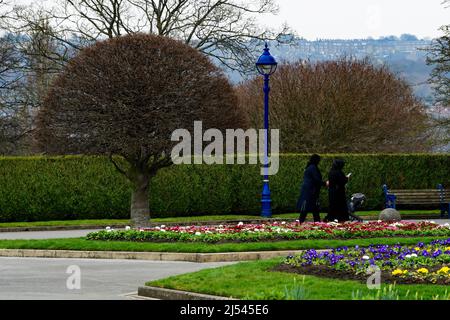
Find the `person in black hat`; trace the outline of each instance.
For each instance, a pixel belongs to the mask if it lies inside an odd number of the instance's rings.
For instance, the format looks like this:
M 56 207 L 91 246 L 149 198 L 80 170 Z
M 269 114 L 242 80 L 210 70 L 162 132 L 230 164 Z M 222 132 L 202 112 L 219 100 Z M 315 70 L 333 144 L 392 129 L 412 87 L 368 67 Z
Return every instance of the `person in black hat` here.
M 314 153 L 311 157 L 307 165 L 304 175 L 303 183 L 301 189 L 300 196 L 297 203 L 297 209 L 300 213 L 300 218 L 299 216 L 300 223 L 304 223 L 306 219 L 308 213 L 313 213 L 314 222 L 320 222 L 320 212 L 319 199 L 320 191 L 322 186 L 326 186 L 326 182 L 322 181 L 322 176 L 318 166 L 321 160 L 320 156 Z

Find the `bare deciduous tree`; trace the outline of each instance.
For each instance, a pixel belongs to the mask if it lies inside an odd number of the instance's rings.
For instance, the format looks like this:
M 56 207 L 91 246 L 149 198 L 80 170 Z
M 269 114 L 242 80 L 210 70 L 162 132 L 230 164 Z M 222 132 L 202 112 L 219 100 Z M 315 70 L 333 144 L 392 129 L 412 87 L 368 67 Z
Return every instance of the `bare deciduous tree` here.
M 316 63 L 300 62 L 282 66 L 271 78 L 272 84 L 270 110 L 271 127 L 281 129 L 281 151 L 286 152 L 316 152 L 329 153 L 352 152 L 360 153 L 375 152 L 403 152 L 422 151 L 427 149 L 426 140 L 427 117 L 423 105 L 415 97 L 409 85 L 394 75 L 386 67 L 376 68 L 367 61 L 357 61 L 345 59 L 339 61 L 321 62 Z M 259 77 L 240 86 L 238 94 L 241 106 L 245 109 L 253 126 L 262 126 L 262 83 Z
M 205 128 L 223 129 L 240 127 L 241 116 L 237 108 L 237 101 L 232 87 L 222 72 L 198 51 L 178 41 L 158 36 L 137 34 L 107 40 L 82 50 L 78 56 L 70 61 L 67 67 L 55 82 L 38 117 L 37 137 L 43 149 L 50 154 L 73 154 L 108 155 L 116 168 L 130 180 L 133 185 L 131 208 L 131 218 L 137 226 L 148 225 L 150 215 L 148 197 L 150 179 L 162 168 L 172 164 L 170 156 L 172 148 L 171 135 L 175 129 L 192 129 L 195 121 L 202 121 Z M 121 161 L 115 157 L 120 155 L 126 161 Z
M 10 15 L 10 21 L 9 28 L 18 30 L 26 29 L 35 24 L 34 18 L 38 12 L 43 12 L 51 18 L 51 36 L 67 49 L 66 58 L 71 56 L 67 54 L 97 40 L 142 32 L 165 36 L 180 40 L 217 60 L 226 66 L 234 70 L 244 71 L 253 70 L 254 48 L 263 40 L 279 39 L 278 36 L 288 32 L 287 26 L 278 32 L 262 28 L 257 24 L 257 16 L 263 14 L 275 14 L 278 9 L 272 0 L 60 0 L 56 5 L 48 9 L 36 3 L 36 7 L 16 7 L 14 15 Z
M 434 66 L 429 82 L 433 85 L 436 91 L 436 95 L 437 101 L 441 103 L 445 106 L 450 106 L 450 76 L 449 78 L 450 70 L 450 25 L 442 26 L 441 30 L 445 33 L 442 37 L 435 39 L 429 49 L 429 53 L 427 57 L 427 64 Z
M 54 53 L 58 50 L 52 38 L 48 36 L 49 26 L 46 17 L 35 17 L 36 22 L 26 35 L 10 33 L 3 34 L 0 38 L 1 61 L 0 90 L 0 102 L 3 113 L 1 119 L 4 128 L 8 127 L 8 129 L 2 130 L 5 143 L 1 151 L 4 154 L 31 153 L 33 143 L 31 134 L 34 127 L 34 118 L 39 107 L 55 74 L 61 70 L 61 65 L 56 62 L 57 58 Z
M 0 38 L 0 154 L 7 154 L 16 153 L 21 139 L 28 133 L 27 121 L 29 120 L 23 101 L 23 97 L 19 92 L 24 79 L 23 74 L 19 71 L 22 66 L 22 62 L 20 54 L 16 49 L 14 45 L 15 41 L 14 37 L 8 36 L 4 36 Z

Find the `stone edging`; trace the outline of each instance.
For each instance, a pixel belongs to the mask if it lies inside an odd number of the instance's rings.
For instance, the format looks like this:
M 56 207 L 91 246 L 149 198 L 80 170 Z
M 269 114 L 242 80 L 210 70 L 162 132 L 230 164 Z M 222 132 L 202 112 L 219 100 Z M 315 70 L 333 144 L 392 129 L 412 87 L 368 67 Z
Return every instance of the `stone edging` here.
M 46 226 L 24 227 L 6 227 L 4 228 L 0 227 L 0 232 L 15 232 L 38 231 L 59 231 L 82 230 L 88 230 L 103 229 L 109 226 L 112 228 L 124 228 L 128 224 L 114 224 L 112 225 L 90 225 L 68 226 Z M 280 221 L 292 222 L 296 220 L 291 218 L 289 219 L 274 218 L 272 219 L 264 219 L 230 220 L 202 221 L 197 221 L 182 223 L 171 222 L 165 223 L 151 223 L 150 227 L 160 226 L 163 224 L 167 226 L 181 226 L 206 225 L 237 224 L 240 222 L 247 224 L 256 224 L 264 222 L 282 222 Z M 405 216 L 403 220 L 438 219 L 442 217 L 438 214 L 419 214 L 417 215 L 411 215 Z M 377 220 L 376 216 L 360 216 L 364 220 L 372 221 Z
M 301 250 L 279 251 L 243 252 L 219 253 L 187 253 L 153 252 L 132 252 L 110 251 L 85 251 L 63 250 L 45 250 L 23 249 L 0 249 L 0 257 L 22 257 L 45 258 L 67 258 L 71 259 L 75 258 L 82 259 L 115 259 L 136 260 L 159 261 L 176 261 L 202 263 L 217 262 L 232 262 L 258 260 L 269 259 L 279 257 L 283 257 L 302 252 Z
M 156 299 L 163 300 L 236 300 L 238 299 L 209 295 L 196 293 L 169 289 L 160 288 L 156 287 L 145 286 L 138 288 L 138 296 Z

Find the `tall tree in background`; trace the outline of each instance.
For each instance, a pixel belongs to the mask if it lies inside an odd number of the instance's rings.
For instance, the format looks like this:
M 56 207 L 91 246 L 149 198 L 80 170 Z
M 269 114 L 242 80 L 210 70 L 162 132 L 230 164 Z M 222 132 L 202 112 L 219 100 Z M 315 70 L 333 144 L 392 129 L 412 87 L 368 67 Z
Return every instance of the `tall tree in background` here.
M 165 37 L 137 34 L 107 40 L 82 50 L 78 56 L 70 61 L 67 67 L 55 82 L 39 114 L 37 137 L 42 149 L 51 154 L 69 154 L 108 155 L 115 166 L 132 184 L 131 217 L 136 226 L 146 226 L 149 222 L 149 182 L 161 168 L 172 165 L 171 154 L 174 143 L 170 138 L 175 129 L 192 129 L 195 121 L 203 121 L 203 127 L 222 130 L 241 127 L 242 114 L 238 112 L 236 98 L 232 87 L 222 72 L 198 51 L 183 43 Z M 121 156 L 126 161 L 121 161 L 114 156 Z
M 48 35 L 51 29 L 45 16 L 34 17 L 36 23 L 30 26 L 25 34 L 8 33 L 1 36 L 0 43 L 2 54 L 2 79 L 1 97 L 2 110 L 9 109 L 1 119 L 2 123 L 9 126 L 8 133 L 13 134 L 4 141 L 14 141 L 14 144 L 9 143 L 9 147 L 1 150 L 2 154 L 27 154 L 33 152 L 33 140 L 31 134 L 34 128 L 35 116 L 46 94 L 54 75 L 58 73 L 61 68 L 56 62 L 57 58 L 54 53 L 58 50 L 57 46 Z M 3 131 L 5 138 L 6 131 Z
M 44 12 L 50 19 L 51 32 L 47 34 L 64 47 L 68 53 L 79 50 L 84 46 L 98 40 L 117 37 L 122 35 L 142 32 L 169 37 L 180 40 L 216 60 L 226 67 L 243 72 L 255 69 L 253 63 L 255 48 L 262 40 L 281 39 L 280 35 L 288 32 L 287 26 L 278 32 L 262 28 L 257 24 L 257 16 L 263 14 L 275 14 L 278 9 L 273 0 L 58 0 L 57 4 L 49 9 L 41 6 L 37 0 L 34 7 L 16 7 L 10 18 L 9 28 L 17 31 L 28 28 L 36 23 L 34 18 L 37 12 Z M 69 53 L 65 58 L 71 58 Z
M 445 33 L 442 37 L 435 39 L 429 49 L 429 53 L 427 59 L 427 64 L 434 66 L 429 82 L 433 85 L 436 91 L 436 96 L 437 102 L 441 103 L 444 106 L 450 106 L 450 25 L 446 25 L 440 29 Z
M 434 67 L 429 82 L 434 88 L 438 108 L 441 112 L 447 108 L 450 108 L 450 25 L 440 27 L 444 34 L 439 38 L 433 40 L 431 47 L 428 49 L 429 53 L 427 57 L 427 64 Z M 444 145 L 450 143 L 450 118 L 446 116 L 441 117 L 440 114 L 436 120 L 437 135 Z M 450 1 L 449 0 L 443 2 L 447 9 Z
M 16 90 L 20 85 L 22 79 L 21 75 L 17 71 L 21 63 L 17 52 L 10 37 L 2 37 L 0 40 L 0 154 L 6 154 L 10 153 L 16 149 L 17 145 L 24 134 L 24 127 L 21 120 L 21 116 L 23 109 L 21 104 L 16 94 Z
M 368 61 L 343 60 L 319 63 L 299 62 L 282 66 L 271 78 L 272 83 L 270 116 L 272 128 L 280 128 L 281 146 L 282 152 L 333 153 L 349 152 L 360 153 L 385 152 L 414 152 L 427 150 L 427 118 L 424 107 L 415 96 L 406 82 L 398 78 L 385 67 L 376 68 Z M 237 89 L 241 107 L 245 109 L 253 127 L 260 127 L 262 120 L 262 83 L 259 77 L 243 84 Z

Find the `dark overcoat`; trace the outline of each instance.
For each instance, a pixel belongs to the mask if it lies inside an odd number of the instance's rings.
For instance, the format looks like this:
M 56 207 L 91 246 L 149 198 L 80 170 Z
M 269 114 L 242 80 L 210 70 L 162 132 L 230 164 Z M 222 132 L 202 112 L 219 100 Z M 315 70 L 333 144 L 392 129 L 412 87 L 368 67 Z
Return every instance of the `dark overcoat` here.
M 319 203 L 318 203 L 321 187 L 326 184 L 323 182 L 321 173 L 319 169 L 316 165 L 312 164 L 307 167 L 305 171 L 302 185 L 301 187 L 300 196 L 297 203 L 297 210 L 301 212 L 314 212 L 319 210 Z
M 341 222 L 349 220 L 348 208 L 346 196 L 346 191 L 345 187 L 349 180 L 341 170 L 331 170 L 329 174 L 329 213 L 328 220 L 333 220 L 337 219 Z

